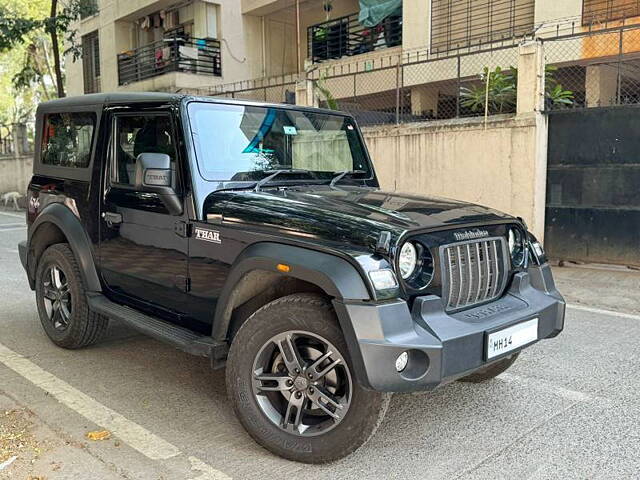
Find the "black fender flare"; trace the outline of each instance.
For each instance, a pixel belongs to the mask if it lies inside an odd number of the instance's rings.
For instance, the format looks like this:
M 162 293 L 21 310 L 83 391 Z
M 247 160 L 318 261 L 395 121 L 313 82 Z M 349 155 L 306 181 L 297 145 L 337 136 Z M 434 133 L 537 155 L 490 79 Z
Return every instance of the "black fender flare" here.
M 311 283 L 317 286 L 333 298 L 341 300 L 357 300 L 366 301 L 373 298 L 362 276 L 353 264 L 339 256 L 305 248 L 271 242 L 261 242 L 249 246 L 239 255 L 232 266 L 217 303 L 212 332 L 212 336 L 215 340 L 226 341 L 231 318 L 232 310 L 231 302 L 235 290 L 245 275 L 252 271 L 259 270 L 270 272 L 278 272 L 277 264 L 285 264 L 291 268 L 285 275 Z
M 65 236 L 74 255 L 79 265 L 83 278 L 86 290 L 90 292 L 102 292 L 102 287 L 96 269 L 91 242 L 85 230 L 80 221 L 68 207 L 60 203 L 53 203 L 46 206 L 38 216 L 29 229 L 28 238 L 28 251 L 30 254 L 27 261 L 28 266 L 35 273 L 35 265 L 30 265 L 33 260 L 32 251 L 32 239 L 37 233 L 39 228 L 46 223 L 51 223 L 61 230 Z

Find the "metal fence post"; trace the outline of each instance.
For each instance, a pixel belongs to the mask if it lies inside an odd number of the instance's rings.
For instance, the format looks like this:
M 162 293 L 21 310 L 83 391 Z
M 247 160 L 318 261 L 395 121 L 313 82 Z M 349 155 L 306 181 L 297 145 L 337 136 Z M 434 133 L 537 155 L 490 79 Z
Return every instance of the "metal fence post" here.
M 402 56 L 403 55 L 399 54 L 398 61 L 396 67 L 396 93 L 395 118 L 396 124 L 400 124 L 400 93 L 401 85 L 402 63 Z
M 460 118 L 460 111 L 461 89 L 461 57 L 458 53 L 457 58 L 457 76 L 456 99 L 456 118 Z
M 622 70 L 623 52 L 624 48 L 623 43 L 624 27 L 621 27 L 619 34 L 619 53 L 618 58 L 617 81 L 617 88 L 616 105 L 621 105 L 621 97 L 622 77 L 622 73 L 621 68 Z

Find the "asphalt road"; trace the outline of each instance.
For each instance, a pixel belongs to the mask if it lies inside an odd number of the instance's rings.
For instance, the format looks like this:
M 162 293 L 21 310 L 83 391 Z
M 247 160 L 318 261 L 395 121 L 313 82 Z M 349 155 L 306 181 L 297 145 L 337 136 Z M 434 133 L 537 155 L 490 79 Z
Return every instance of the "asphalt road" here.
M 236 421 L 225 392 L 223 371 L 211 371 L 206 360 L 189 356 L 112 322 L 107 339 L 94 347 L 78 351 L 61 350 L 48 341 L 39 323 L 33 296 L 19 262 L 16 245 L 26 234 L 21 216 L 0 212 L 0 448 L 12 449 L 7 432 L 20 432 L 26 436 L 12 465 L 0 471 L 0 478 L 25 478 L 29 475 L 43 475 L 48 479 L 240 479 L 295 478 L 378 479 L 399 478 L 449 479 L 544 478 L 640 478 L 640 348 L 640 316 L 598 310 L 597 292 L 583 291 L 594 307 L 569 308 L 565 331 L 557 339 L 541 342 L 526 351 L 510 371 L 485 385 L 454 383 L 428 395 L 394 395 L 387 416 L 374 438 L 353 456 L 327 466 L 307 466 L 279 459 L 256 445 Z M 87 440 L 86 433 L 106 426 L 115 426 L 118 433 L 103 441 Z M 625 298 L 638 298 L 638 291 L 619 292 Z

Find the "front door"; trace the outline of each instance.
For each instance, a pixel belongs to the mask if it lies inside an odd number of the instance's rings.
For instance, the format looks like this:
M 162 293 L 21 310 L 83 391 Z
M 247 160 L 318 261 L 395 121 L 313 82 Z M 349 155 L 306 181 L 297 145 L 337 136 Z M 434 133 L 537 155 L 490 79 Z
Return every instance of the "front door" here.
M 173 173 L 173 186 L 180 194 L 181 190 L 180 160 L 177 153 L 174 129 L 170 113 L 142 113 L 112 114 L 111 126 L 112 132 L 108 156 L 104 199 L 101 215 L 101 229 L 99 253 L 102 276 L 110 291 L 119 300 L 142 308 L 146 307 L 170 314 L 177 314 L 178 318 L 188 310 L 187 277 L 188 240 L 179 230 L 180 222 L 186 221 L 186 217 L 171 215 L 157 194 L 145 192 L 136 187 L 136 158 L 142 153 L 163 153 L 170 156 Z

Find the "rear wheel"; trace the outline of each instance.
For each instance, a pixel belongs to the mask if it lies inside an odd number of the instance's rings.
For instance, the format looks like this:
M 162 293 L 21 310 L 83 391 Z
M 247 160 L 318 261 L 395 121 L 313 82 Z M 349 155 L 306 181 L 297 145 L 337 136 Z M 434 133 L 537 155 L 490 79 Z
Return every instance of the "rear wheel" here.
M 517 352 L 496 362 L 480 370 L 479 370 L 468 376 L 460 379 L 463 382 L 480 383 L 494 378 L 504 372 L 513 365 L 521 352 Z
M 71 349 L 81 348 L 97 342 L 105 333 L 108 325 L 108 319 L 100 315 L 90 311 L 86 299 L 85 291 L 79 268 L 72 251 L 67 244 L 55 244 L 46 249 L 39 261 L 36 273 L 36 299 L 39 316 L 43 327 L 50 339 L 58 346 Z
M 321 463 L 336 460 L 350 454 L 365 443 L 373 434 L 384 417 L 390 396 L 383 393 L 366 391 L 359 386 L 354 377 L 346 344 L 330 303 L 320 296 L 311 294 L 297 294 L 278 299 L 266 305 L 252 315 L 238 331 L 230 350 L 227 367 L 227 387 L 237 415 L 246 429 L 257 442 L 269 450 L 288 459 L 310 463 Z

